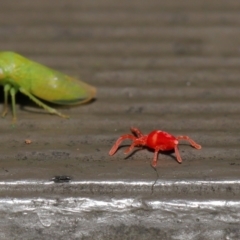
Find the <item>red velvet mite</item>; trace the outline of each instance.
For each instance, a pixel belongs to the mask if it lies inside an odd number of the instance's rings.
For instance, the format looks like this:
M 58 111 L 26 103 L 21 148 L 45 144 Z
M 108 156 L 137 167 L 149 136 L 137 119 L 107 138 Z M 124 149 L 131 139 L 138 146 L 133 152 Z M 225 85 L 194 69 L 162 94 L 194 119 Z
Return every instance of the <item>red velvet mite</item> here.
M 159 130 L 155 130 L 151 132 L 147 135 L 143 135 L 143 134 L 138 128 L 130 127 L 131 131 L 134 135 L 128 134 L 127 134 L 120 136 L 109 152 L 109 155 L 114 155 L 122 141 L 126 139 L 130 139 L 133 140 L 133 141 L 129 148 L 126 149 L 124 153 L 126 154 L 131 151 L 134 147 L 140 146 L 144 146 L 155 150 L 154 157 L 152 162 L 152 166 L 156 168 L 157 162 L 157 160 L 159 151 L 165 151 L 174 150 L 176 155 L 176 158 L 179 163 L 183 162 L 182 161 L 178 148 L 179 141 L 177 140 L 184 140 L 188 141 L 191 145 L 193 147 L 197 149 L 201 149 L 201 145 L 200 145 L 195 142 L 190 138 L 187 136 L 179 136 L 175 137 L 172 135 L 166 132 Z

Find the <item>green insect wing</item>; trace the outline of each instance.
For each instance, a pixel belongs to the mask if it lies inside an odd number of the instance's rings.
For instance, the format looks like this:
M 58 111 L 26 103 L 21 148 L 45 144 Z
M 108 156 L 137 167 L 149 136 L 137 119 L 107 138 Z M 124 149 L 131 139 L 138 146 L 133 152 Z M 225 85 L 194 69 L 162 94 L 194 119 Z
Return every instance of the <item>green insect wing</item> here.
M 48 106 L 39 100 L 38 98 L 54 103 L 64 105 L 74 105 L 87 102 L 96 96 L 96 90 L 93 86 L 52 69 L 30 60 L 14 52 L 0 52 L 0 84 L 4 86 L 5 99 L 4 110 L 2 116 L 5 116 L 7 111 L 7 105 L 8 93 L 10 92 L 12 99 L 13 115 L 14 120 L 16 118 L 15 111 L 15 95 L 17 91 L 19 91 L 27 96 L 40 106 L 51 113 L 56 114 L 62 117 L 67 117 L 56 110 Z
M 14 52 L 14 56 L 10 56 L 11 62 L 14 63 L 14 71 L 11 70 L 10 77 L 16 85 L 23 87 L 27 91 L 35 96 L 47 101 L 59 104 L 67 105 L 78 104 L 86 102 L 90 100 L 95 96 L 96 90 L 95 88 L 81 81 L 68 76 L 40 64 L 27 59 L 15 53 Z M 1 60 L 1 54 L 0 57 Z

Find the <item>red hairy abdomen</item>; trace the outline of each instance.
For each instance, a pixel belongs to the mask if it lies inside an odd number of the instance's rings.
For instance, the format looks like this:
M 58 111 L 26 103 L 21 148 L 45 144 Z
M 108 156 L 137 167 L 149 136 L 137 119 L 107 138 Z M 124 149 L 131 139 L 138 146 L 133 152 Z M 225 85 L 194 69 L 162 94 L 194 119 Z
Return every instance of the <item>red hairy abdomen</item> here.
M 154 149 L 157 147 L 162 148 L 159 150 L 172 150 L 178 143 L 177 139 L 173 136 L 168 133 L 158 130 L 154 130 L 156 131 L 152 131 L 148 136 L 147 141 L 147 146 Z

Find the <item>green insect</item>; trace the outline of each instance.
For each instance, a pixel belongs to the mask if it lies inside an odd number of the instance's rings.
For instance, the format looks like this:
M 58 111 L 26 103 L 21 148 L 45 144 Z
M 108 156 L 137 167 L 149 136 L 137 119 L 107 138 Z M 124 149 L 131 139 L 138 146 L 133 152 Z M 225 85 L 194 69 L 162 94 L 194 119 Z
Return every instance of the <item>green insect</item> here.
M 92 86 L 56 71 L 28 59 L 14 52 L 0 52 L 0 84 L 4 86 L 4 106 L 2 116 L 3 117 L 7 114 L 8 108 L 8 96 L 10 92 L 12 102 L 13 122 L 16 122 L 16 107 L 15 96 L 18 91 L 27 96 L 38 105 L 52 114 L 56 114 L 61 117 L 68 118 L 68 116 L 62 114 L 55 109 L 47 105 L 38 99 L 39 98 L 52 103 L 64 105 L 74 105 L 87 102 L 94 98 L 97 90 Z

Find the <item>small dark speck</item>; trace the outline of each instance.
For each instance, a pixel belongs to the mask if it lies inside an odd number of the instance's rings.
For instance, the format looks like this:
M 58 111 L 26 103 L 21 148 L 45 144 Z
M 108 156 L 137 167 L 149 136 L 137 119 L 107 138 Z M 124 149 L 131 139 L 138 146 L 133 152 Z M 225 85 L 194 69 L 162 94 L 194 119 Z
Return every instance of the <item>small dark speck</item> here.
M 235 163 L 230 163 L 230 165 L 235 165 Z
M 100 152 L 99 151 L 101 150 L 97 148 L 96 151 Z
M 65 175 L 61 176 L 56 176 L 51 179 L 51 181 L 54 181 L 56 183 L 67 183 L 71 181 L 71 177 L 67 176 L 63 176 Z

